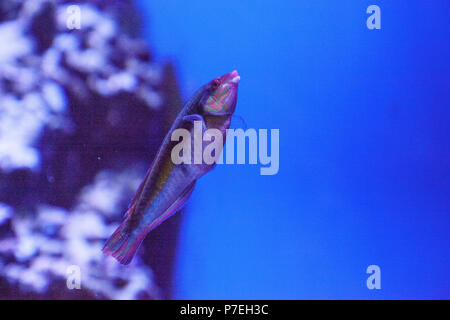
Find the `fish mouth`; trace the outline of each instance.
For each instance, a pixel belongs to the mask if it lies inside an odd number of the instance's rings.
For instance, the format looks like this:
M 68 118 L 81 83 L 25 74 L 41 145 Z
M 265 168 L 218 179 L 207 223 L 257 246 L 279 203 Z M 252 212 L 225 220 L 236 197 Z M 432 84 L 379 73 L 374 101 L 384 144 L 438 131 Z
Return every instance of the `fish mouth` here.
M 218 78 L 221 84 L 211 92 L 205 104 L 206 110 L 211 114 L 220 114 L 225 115 L 233 114 L 236 106 L 237 98 L 238 84 L 240 80 L 240 76 L 236 70 L 234 70 Z
M 237 85 L 239 83 L 240 79 L 240 77 L 237 71 L 235 70 L 222 76 L 222 80 L 223 84 L 227 84 L 229 83 L 235 84 Z

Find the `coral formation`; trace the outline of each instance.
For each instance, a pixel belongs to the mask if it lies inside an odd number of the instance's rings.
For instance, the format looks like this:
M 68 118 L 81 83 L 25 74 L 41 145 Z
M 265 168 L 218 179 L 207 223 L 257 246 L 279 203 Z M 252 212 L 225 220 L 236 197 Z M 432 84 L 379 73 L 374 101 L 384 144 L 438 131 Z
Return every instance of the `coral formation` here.
M 115 227 L 157 150 L 174 108 L 179 101 L 176 84 L 171 67 L 154 62 L 147 45 L 137 37 L 137 23 L 128 23 L 130 18 L 137 19 L 132 1 L 80 1 L 82 24 L 80 29 L 69 29 L 67 25 L 69 1 L 5 1 L 0 4 L 0 42 L 5 45 L 0 46 L 0 298 L 95 298 L 128 299 L 147 298 L 156 299 L 164 297 L 155 280 L 155 276 L 147 261 L 138 258 L 130 267 L 122 267 L 111 258 L 100 254 L 103 243 Z M 69 290 L 66 284 L 68 268 L 73 265 L 78 266 L 81 272 L 81 290 Z

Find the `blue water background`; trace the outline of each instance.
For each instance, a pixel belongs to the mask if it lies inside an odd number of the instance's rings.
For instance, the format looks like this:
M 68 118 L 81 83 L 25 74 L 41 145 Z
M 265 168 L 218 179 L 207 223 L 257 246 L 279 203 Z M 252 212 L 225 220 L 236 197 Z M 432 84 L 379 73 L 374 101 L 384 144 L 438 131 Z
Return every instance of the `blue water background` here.
M 450 100 L 449 96 L 450 80 L 450 2 L 445 0 L 421 1 L 266 1 L 173 1 L 142 1 L 140 6 L 145 17 L 146 37 L 152 45 L 159 61 L 174 60 L 185 100 L 199 86 L 219 75 L 237 69 L 242 76 L 236 113 L 244 118 L 250 128 L 280 128 L 280 169 L 277 176 L 260 176 L 259 165 L 221 165 L 198 182 L 183 221 L 175 275 L 175 299 L 297 299 L 308 298 L 335 299 L 450 298 Z M 366 9 L 371 3 L 381 7 L 381 30 L 368 30 Z M 366 269 L 371 263 L 381 267 L 381 290 L 368 290 Z

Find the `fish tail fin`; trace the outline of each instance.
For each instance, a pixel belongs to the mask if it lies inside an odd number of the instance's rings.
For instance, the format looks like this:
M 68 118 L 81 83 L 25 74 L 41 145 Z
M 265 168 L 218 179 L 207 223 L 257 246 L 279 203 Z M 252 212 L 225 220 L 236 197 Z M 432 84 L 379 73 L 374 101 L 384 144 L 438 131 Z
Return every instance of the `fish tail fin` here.
M 130 263 L 140 245 L 142 241 L 141 237 L 135 238 L 127 227 L 127 220 L 125 220 L 110 237 L 102 250 L 106 255 L 111 255 L 115 258 L 122 264 L 126 265 Z

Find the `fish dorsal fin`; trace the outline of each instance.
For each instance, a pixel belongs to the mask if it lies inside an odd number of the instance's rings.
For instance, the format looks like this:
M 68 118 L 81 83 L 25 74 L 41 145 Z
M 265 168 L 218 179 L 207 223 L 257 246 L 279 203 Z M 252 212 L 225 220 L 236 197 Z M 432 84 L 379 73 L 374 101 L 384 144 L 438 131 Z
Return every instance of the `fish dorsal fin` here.
M 148 170 L 143 180 L 140 184 L 138 189 L 134 195 L 133 198 L 129 204 L 128 208 L 124 215 L 124 217 L 131 215 L 131 214 L 134 210 L 136 206 L 136 204 L 143 190 L 145 184 L 149 177 L 151 170 L 153 166 L 153 162 L 152 164 Z

